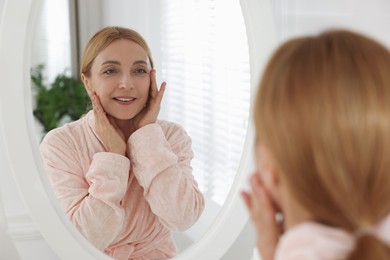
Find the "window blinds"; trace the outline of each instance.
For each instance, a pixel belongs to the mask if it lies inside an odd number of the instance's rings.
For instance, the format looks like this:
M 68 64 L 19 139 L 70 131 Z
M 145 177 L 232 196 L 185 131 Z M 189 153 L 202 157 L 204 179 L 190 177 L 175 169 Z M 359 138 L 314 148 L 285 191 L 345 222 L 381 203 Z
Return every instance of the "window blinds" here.
M 244 21 L 241 11 L 239 0 L 162 0 L 161 41 L 162 79 L 167 81 L 167 90 L 164 100 L 164 119 L 177 122 L 183 126 L 192 139 L 195 157 L 193 161 L 193 173 L 203 194 L 222 206 L 233 182 L 239 165 L 248 123 L 250 100 L 250 80 L 249 53 Z

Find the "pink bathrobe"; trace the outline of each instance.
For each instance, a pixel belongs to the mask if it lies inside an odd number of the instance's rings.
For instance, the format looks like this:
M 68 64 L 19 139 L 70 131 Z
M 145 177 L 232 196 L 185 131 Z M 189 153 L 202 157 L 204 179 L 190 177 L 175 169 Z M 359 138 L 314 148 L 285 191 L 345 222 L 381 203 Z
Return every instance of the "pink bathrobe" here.
M 347 232 L 339 228 L 336 228 L 324 225 L 314 222 L 304 222 L 293 227 L 283 234 L 278 245 L 275 256 L 275 260 L 296 260 L 307 259 L 330 260 L 339 260 L 346 259 L 353 250 L 359 233 L 353 234 Z M 376 226 L 364 231 L 375 236 L 386 244 L 390 246 L 390 214 Z
M 84 236 L 96 247 L 115 259 L 160 259 L 172 257 L 176 254 L 176 247 L 172 239 L 172 230 L 184 230 L 191 226 L 200 216 L 204 208 L 204 199 L 193 176 L 190 162 L 193 157 L 190 138 L 179 125 L 163 121 L 148 125 L 134 132 L 127 142 L 129 158 L 118 154 L 107 152 L 103 144 L 96 135 L 94 114 L 91 110 L 85 117 L 49 132 L 42 142 L 40 148 L 46 171 L 58 200 L 73 223 Z
M 352 250 L 354 246 L 354 240 L 352 236 L 346 232 L 340 229 L 330 227 L 313 222 L 305 222 L 293 227 L 286 232 L 281 238 L 276 251 L 275 260 L 296 260 L 307 259 L 330 260 L 341 260 L 346 258 Z

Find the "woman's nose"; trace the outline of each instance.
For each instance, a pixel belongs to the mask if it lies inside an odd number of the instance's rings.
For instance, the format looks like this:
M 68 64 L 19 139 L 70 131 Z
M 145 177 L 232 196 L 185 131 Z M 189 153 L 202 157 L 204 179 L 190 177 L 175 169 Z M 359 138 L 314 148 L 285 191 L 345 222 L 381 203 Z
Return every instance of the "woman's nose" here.
M 132 78 L 131 75 L 124 75 L 119 85 L 120 88 L 127 88 L 131 89 L 134 88 L 134 83 Z

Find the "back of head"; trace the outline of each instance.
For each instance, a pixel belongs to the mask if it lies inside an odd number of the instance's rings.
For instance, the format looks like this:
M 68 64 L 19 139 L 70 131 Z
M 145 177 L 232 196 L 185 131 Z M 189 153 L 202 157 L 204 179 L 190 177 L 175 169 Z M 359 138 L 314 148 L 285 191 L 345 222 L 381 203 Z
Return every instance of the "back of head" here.
M 271 59 L 265 71 L 256 100 L 255 109 L 255 120 L 258 141 L 264 143 L 274 158 L 279 171 L 291 192 L 315 217 L 318 222 L 343 229 L 352 233 L 358 230 L 375 225 L 390 214 L 390 53 L 386 48 L 369 38 L 349 31 L 329 31 L 316 36 L 299 38 L 288 41 L 277 50 Z M 360 236 L 351 259 L 390 259 L 390 249 L 373 235 Z
M 142 47 L 148 55 L 152 69 L 154 66 L 152 57 L 151 52 L 144 38 L 137 32 L 131 29 L 116 26 L 114 27 L 106 27 L 95 33 L 88 43 L 84 51 L 81 63 L 81 72 L 88 76 L 93 62 L 98 54 L 115 40 L 125 39 L 130 40 L 136 43 Z

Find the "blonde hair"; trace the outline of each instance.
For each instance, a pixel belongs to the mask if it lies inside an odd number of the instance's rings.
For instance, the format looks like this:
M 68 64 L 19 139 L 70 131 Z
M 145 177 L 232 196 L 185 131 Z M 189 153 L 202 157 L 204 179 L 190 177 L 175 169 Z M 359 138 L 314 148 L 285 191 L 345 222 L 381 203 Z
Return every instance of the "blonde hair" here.
M 292 194 L 313 214 L 318 222 L 328 225 L 342 228 L 352 233 L 364 227 L 375 225 L 390 213 L 390 54 L 388 50 L 370 38 L 352 32 L 339 30 L 326 32 L 317 36 L 296 38 L 285 43 L 275 52 L 267 66 L 260 84 L 256 99 L 254 117 L 257 140 L 266 146 L 275 160 L 277 168 Z M 367 235 L 358 239 L 355 251 L 351 254 L 350 259 L 390 259 L 390 248 L 374 237 Z
M 106 27 L 97 32 L 90 40 L 85 48 L 81 63 L 81 73 L 82 73 L 88 76 L 90 72 L 91 67 L 94 60 L 98 54 L 115 40 L 124 39 L 130 40 L 138 44 L 144 49 L 148 56 L 152 69 L 154 66 L 152 57 L 151 52 L 146 42 L 142 36 L 137 32 L 131 29 L 116 26 L 114 27 Z

